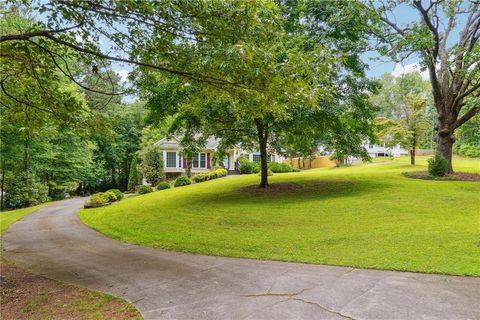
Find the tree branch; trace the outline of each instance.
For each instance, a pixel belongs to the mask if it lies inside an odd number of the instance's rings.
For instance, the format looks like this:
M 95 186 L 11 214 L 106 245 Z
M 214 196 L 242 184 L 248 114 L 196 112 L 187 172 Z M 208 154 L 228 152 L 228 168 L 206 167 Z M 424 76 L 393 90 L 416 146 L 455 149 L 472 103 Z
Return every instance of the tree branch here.
M 474 106 L 468 111 L 460 118 L 454 123 L 454 127 L 455 129 L 461 126 L 462 125 L 477 114 L 480 110 L 480 107 L 478 106 Z

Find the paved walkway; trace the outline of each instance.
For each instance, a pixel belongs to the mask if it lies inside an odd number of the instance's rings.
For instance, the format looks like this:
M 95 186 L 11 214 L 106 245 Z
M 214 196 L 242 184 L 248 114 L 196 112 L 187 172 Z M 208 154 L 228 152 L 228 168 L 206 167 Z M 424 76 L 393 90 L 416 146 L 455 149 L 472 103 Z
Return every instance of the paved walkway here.
M 111 293 L 124 298 L 135 305 L 146 319 L 450 319 L 480 319 L 480 278 L 470 278 L 357 269 L 349 268 L 216 257 L 177 253 L 125 244 L 108 238 L 86 227 L 78 220 L 76 213 L 85 200 L 77 198 L 56 203 L 35 213 L 12 225 L 4 237 L 4 253 L 7 257 L 32 270 L 52 278 Z

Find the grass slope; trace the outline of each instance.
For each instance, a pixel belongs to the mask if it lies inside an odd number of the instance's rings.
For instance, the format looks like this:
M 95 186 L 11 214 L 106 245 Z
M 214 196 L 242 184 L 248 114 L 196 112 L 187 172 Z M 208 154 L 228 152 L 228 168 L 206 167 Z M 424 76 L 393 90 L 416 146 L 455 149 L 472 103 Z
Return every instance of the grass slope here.
M 93 228 L 113 238 L 132 243 L 178 251 L 215 255 L 302 262 L 397 270 L 465 275 L 480 275 L 480 182 L 430 181 L 404 178 L 401 173 L 405 171 L 425 169 L 426 157 L 419 157 L 417 166 L 409 166 L 407 157 L 392 161 L 377 159 L 374 163 L 345 168 L 307 170 L 299 173 L 278 174 L 270 178 L 271 183 L 287 182 L 300 183 L 303 187 L 286 194 L 250 194 L 239 192 L 238 188 L 258 183 L 260 177 L 253 175 L 220 179 L 175 189 L 161 191 L 125 200 L 107 207 L 80 211 L 81 220 Z M 480 161 L 471 159 L 455 159 L 455 167 L 457 171 L 480 172 Z

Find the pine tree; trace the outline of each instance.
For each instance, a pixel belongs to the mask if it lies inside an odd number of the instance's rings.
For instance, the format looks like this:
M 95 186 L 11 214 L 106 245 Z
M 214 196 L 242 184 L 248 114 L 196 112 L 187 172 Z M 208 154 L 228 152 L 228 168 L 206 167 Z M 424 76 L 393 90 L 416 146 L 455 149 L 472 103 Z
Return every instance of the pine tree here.
M 136 156 L 134 156 L 131 163 L 130 168 L 129 176 L 128 181 L 128 190 L 134 190 L 136 186 L 140 184 L 140 174 L 137 167 L 138 165 Z

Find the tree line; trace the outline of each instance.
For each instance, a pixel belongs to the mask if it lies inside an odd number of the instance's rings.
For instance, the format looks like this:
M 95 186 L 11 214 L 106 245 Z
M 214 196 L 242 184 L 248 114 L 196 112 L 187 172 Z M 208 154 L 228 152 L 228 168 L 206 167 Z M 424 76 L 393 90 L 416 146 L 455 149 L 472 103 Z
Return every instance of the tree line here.
M 480 80 L 478 70 L 480 10 L 476 1 L 403 2 L 419 17 L 401 26 L 394 18 L 400 2 L 324 1 L 320 0 L 288 1 L 198 1 L 178 2 L 83 0 L 26 2 L 11 0 L 2 4 L 1 47 L 2 190 L 22 190 L 16 199 L 49 196 L 54 197 L 75 185 L 78 193 L 109 187 L 127 188 L 132 159 L 141 146 L 141 131 L 151 137 L 152 126 L 168 126 L 164 133 L 181 135 L 187 160 L 209 135 L 220 138 L 220 153 L 236 144 L 261 151 L 261 187 L 268 187 L 267 149 L 272 148 L 290 155 L 307 155 L 320 143 L 340 158 L 351 156 L 367 157 L 361 142 L 375 139 L 375 129 L 388 127 L 391 135 L 415 147 L 423 139 L 424 123 L 412 120 L 426 115 L 427 96 L 409 95 L 401 106 L 396 106 L 388 121 L 379 121 L 380 112 L 370 97 L 379 91 L 380 85 L 366 76 L 367 64 L 360 58 L 367 50 L 374 50 L 397 61 L 417 54 L 421 65 L 430 72 L 431 107 L 427 112 L 434 119 L 435 149 L 448 160 L 452 173 L 451 156 L 455 139 L 460 138 L 464 147 L 456 147 L 459 151 L 472 153 L 472 145 L 477 145 Z M 121 98 L 128 92 L 111 69 L 113 63 L 129 63 L 133 70 L 129 77 L 143 102 L 126 107 Z M 39 183 L 44 186 L 40 193 L 29 188 Z M 459 34 L 454 44 L 449 40 L 453 33 Z

